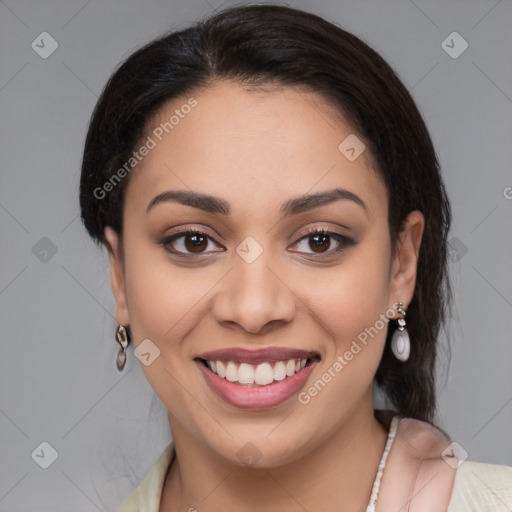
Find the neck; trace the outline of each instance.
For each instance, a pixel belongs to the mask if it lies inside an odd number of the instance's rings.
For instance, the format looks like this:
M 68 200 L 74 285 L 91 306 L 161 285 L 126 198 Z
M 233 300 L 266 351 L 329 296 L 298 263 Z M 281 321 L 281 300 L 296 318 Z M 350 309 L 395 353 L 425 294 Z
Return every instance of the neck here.
M 170 512 L 176 510 L 211 512 L 230 510 L 246 510 L 249 503 L 252 512 L 270 512 L 316 510 L 365 510 L 369 500 L 373 483 L 386 441 L 387 432 L 373 414 L 373 403 L 370 407 L 355 412 L 345 424 L 304 457 L 291 463 L 277 467 L 261 468 L 245 467 L 234 464 L 214 452 L 205 451 L 205 447 L 173 418 L 169 417 L 176 452 L 176 456 L 166 476 L 159 512 Z

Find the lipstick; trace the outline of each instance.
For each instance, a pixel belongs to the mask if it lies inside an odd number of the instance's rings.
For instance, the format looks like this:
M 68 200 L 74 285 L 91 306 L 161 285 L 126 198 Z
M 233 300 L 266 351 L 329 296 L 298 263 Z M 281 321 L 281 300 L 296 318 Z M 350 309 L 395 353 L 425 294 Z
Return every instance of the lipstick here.
M 285 402 L 298 392 L 303 386 L 320 359 L 318 353 L 312 351 L 275 347 L 269 347 L 256 350 L 249 350 L 240 348 L 222 349 L 201 354 L 195 360 L 209 387 L 217 396 L 234 407 L 245 409 L 265 409 L 275 407 Z

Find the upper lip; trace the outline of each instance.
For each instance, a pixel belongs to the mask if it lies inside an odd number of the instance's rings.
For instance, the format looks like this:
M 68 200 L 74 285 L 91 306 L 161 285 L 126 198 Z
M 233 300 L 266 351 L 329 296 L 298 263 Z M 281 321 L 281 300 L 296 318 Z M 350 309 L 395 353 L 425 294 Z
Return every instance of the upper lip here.
M 265 362 L 272 362 L 283 361 L 291 359 L 306 359 L 314 356 L 318 356 L 317 352 L 313 351 L 278 347 L 268 347 L 266 348 L 249 350 L 242 348 L 229 348 L 212 351 L 202 354 L 197 358 L 214 361 L 232 361 L 246 363 L 256 365 Z

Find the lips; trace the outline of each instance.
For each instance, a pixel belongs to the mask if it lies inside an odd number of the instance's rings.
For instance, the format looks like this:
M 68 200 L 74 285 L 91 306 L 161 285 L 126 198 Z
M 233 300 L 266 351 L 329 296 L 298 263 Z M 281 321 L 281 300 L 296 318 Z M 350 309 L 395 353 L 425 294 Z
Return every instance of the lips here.
M 195 359 L 209 386 L 221 399 L 238 408 L 255 409 L 274 407 L 286 401 L 301 388 L 320 359 L 319 353 L 312 351 L 275 347 L 256 350 L 250 350 L 238 348 L 217 350 L 204 353 Z

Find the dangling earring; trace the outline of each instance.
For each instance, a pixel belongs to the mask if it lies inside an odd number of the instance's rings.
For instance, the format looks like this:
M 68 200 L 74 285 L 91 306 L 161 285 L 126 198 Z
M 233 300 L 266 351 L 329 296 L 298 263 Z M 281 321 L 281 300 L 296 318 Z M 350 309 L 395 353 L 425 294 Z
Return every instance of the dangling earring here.
M 117 355 L 116 362 L 117 370 L 122 371 L 125 365 L 126 361 L 126 349 L 130 342 L 129 337 L 127 331 L 123 325 L 119 325 L 116 332 L 116 340 L 121 346 Z
M 396 358 L 401 361 L 407 361 L 410 354 L 410 340 L 408 332 L 406 328 L 406 323 L 405 319 L 406 311 L 404 310 L 402 302 L 398 302 L 396 306 L 396 311 L 402 315 L 402 318 L 398 318 L 398 326 L 392 335 L 391 344 L 391 350 Z

